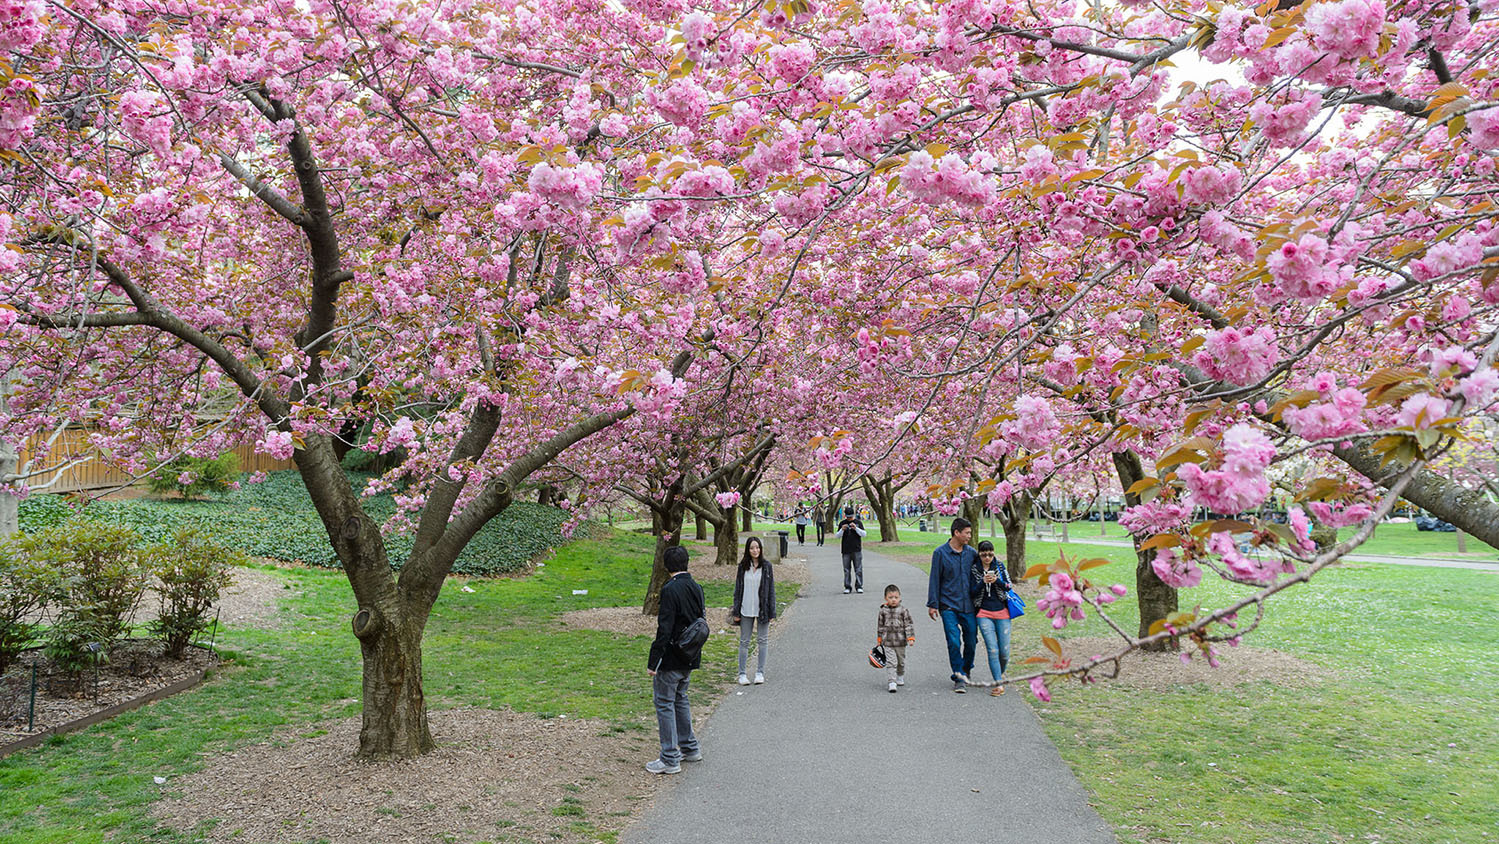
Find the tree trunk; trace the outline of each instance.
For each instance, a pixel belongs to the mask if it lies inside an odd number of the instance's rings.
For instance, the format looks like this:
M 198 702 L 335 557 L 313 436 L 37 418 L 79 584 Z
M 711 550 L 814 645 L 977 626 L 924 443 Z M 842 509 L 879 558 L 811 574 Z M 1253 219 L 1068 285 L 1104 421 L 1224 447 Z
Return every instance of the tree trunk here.
M 413 621 L 400 622 L 384 618 L 378 610 L 362 609 L 353 620 L 354 635 L 359 638 L 363 660 L 362 722 L 359 756 L 377 759 L 409 758 L 431 751 L 435 746 L 429 727 L 422 685 L 422 651 L 423 625 Z
M 0 539 L 8 538 L 19 532 L 19 497 L 12 494 L 10 488 L 0 488 Z M 19 462 L 18 453 L 9 442 L 0 439 L 0 479 L 17 473 Z M 3 484 L 2 487 L 9 487 L 11 484 Z
M 684 515 L 684 506 L 679 503 L 674 503 L 664 512 L 660 513 L 663 530 L 658 534 L 656 544 L 651 578 L 642 608 L 642 614 L 649 616 L 659 615 L 661 589 L 669 576 L 664 566 L 664 555 L 667 549 L 680 544 L 680 530 Z
M 1006 567 L 1012 580 L 1017 581 L 1024 578 L 1025 572 L 1028 567 L 1026 556 L 1026 516 L 1030 512 L 1031 498 L 1029 491 L 1023 491 L 1016 494 L 1000 508 L 999 519 L 1004 534 Z
M 1137 556 L 1136 571 L 1136 593 L 1139 610 L 1138 636 L 1143 638 L 1148 635 L 1151 624 L 1178 610 L 1178 590 L 1165 584 L 1155 573 L 1152 564 L 1155 553 L 1153 549 L 1140 549 L 1141 538 L 1137 536 L 1133 538 Z M 1127 491 L 1146 475 L 1137 453 L 1126 450 L 1112 455 L 1121 488 Z M 1163 651 L 1170 648 L 1170 640 L 1166 639 L 1146 647 L 1150 650 Z M 1125 494 L 1125 506 L 1136 506 L 1141 503 L 1139 495 Z
M 893 478 L 888 473 L 883 479 L 874 479 L 866 474 L 860 478 L 860 482 L 871 505 L 873 512 L 879 523 L 880 529 L 880 542 L 899 542 L 898 526 L 894 513 L 894 501 Z
M 900 542 L 899 527 L 895 511 L 895 494 L 891 487 L 891 481 L 887 479 L 884 483 L 884 493 L 877 511 L 880 525 L 881 542 Z
M 723 524 L 715 527 L 715 542 L 716 552 L 715 565 L 732 565 L 737 564 L 739 557 L 739 533 L 736 529 L 736 517 L 733 510 L 725 510 Z
M 751 494 L 743 496 L 744 502 L 744 506 L 742 510 L 742 514 L 741 529 L 745 532 L 753 531 L 752 491 Z
M 706 520 L 703 516 L 695 514 L 695 540 L 703 541 L 708 539 L 708 524 Z

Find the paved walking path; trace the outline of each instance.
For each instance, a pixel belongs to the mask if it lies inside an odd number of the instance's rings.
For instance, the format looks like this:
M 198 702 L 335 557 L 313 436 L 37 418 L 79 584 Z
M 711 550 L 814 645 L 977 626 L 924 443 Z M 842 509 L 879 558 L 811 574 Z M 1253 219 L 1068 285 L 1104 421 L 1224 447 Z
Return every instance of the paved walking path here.
M 1355 551 L 1343 558 L 1350 562 L 1366 562 L 1410 566 L 1419 566 L 1466 569 L 1499 572 L 1499 562 L 1485 560 L 1415 557 L 1406 557 L 1390 555 L 1366 554 Z M 1128 540 L 1086 535 L 1085 530 L 1071 533 L 1066 545 L 1095 545 L 1132 548 L 1134 544 Z M 1049 533 L 1035 541 L 1062 542 L 1060 533 L 1053 534 Z M 1027 537 L 1035 540 L 1035 534 L 1031 533 Z
M 667 844 L 742 838 L 786 844 L 868 844 L 881 841 L 1018 843 L 1045 840 L 1084 844 L 1115 842 L 1112 832 L 1087 803 L 1086 793 L 1056 752 L 1016 685 L 998 699 L 977 688 L 958 696 L 952 690 L 941 625 L 925 615 L 927 577 L 917 568 L 865 551 L 865 594 L 843 595 L 837 546 L 791 545 L 791 557 L 806 553 L 812 578 L 770 642 L 765 686 L 734 687 L 699 734 L 705 760 L 684 764 L 642 819 L 624 832 L 624 842 Z M 917 623 L 917 644 L 908 650 L 907 684 L 895 694 L 887 693 L 885 672 L 871 667 L 864 655 L 873 644 L 876 617 L 885 584 L 897 583 Z M 977 678 L 989 679 L 981 642 L 974 672 Z

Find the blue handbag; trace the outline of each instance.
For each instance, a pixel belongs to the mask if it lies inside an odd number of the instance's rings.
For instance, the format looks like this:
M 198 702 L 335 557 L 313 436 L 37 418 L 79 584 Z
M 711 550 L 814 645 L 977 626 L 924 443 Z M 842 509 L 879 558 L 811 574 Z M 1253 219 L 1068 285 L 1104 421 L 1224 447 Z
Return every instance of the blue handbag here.
M 1024 615 L 1025 607 L 1025 603 L 1019 595 L 1012 591 L 1007 593 L 1007 600 L 1008 610 L 1011 620 Z
M 1018 594 L 1012 590 L 1010 581 L 1007 570 L 1001 565 L 1000 569 L 1003 578 L 1003 582 L 1006 587 L 1007 607 L 1009 615 L 1012 620 L 1024 615 L 1026 604 Z

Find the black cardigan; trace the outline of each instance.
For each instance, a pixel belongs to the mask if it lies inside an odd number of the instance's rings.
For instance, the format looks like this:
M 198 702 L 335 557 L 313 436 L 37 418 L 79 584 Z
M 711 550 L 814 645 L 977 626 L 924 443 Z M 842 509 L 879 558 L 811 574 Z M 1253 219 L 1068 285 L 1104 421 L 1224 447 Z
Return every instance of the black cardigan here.
M 761 562 L 762 577 L 758 597 L 759 613 L 758 617 L 764 621 L 773 620 L 776 616 L 776 599 L 772 564 L 768 562 Z M 730 615 L 734 617 L 740 617 L 743 604 L 744 581 L 749 565 L 742 560 L 737 572 L 733 600 Z

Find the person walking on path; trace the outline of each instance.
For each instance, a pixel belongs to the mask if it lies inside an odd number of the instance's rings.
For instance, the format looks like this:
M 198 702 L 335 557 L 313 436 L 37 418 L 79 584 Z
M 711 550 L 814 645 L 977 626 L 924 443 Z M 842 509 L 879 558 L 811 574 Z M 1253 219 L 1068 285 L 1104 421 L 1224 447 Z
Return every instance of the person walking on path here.
M 970 592 L 975 605 L 977 627 L 984 641 L 994 685 L 989 693 L 993 696 L 1004 695 L 1004 675 L 1010 659 L 1011 618 L 1008 607 L 1008 595 L 1011 589 L 1011 582 L 1003 564 L 996 565 L 993 542 L 986 540 L 977 545 L 977 562 L 973 565 Z
M 806 529 L 810 520 L 808 510 L 805 505 L 799 505 L 795 514 L 795 523 L 798 545 L 805 545 Z
M 884 591 L 885 602 L 880 608 L 877 621 L 877 642 L 885 648 L 887 653 L 887 666 L 888 692 L 895 693 L 898 686 L 905 685 L 905 652 L 908 645 L 913 645 L 915 629 L 913 620 L 908 610 L 901 605 L 901 592 L 895 584 L 889 584 Z
M 859 594 L 863 593 L 863 576 L 862 539 L 866 534 L 863 522 L 857 518 L 853 505 L 844 508 L 844 516 L 838 527 L 844 576 L 844 595 L 856 590 Z
M 826 514 L 823 506 L 820 504 L 814 508 L 813 515 L 813 519 L 816 531 L 816 545 L 820 547 L 824 545 L 826 529 Z
M 702 756 L 698 740 L 694 733 L 688 697 L 690 673 L 700 666 L 701 653 L 687 654 L 676 644 L 682 633 L 692 622 L 704 616 L 705 601 L 702 589 L 687 572 L 689 552 L 678 545 L 665 550 L 663 562 L 669 577 L 661 590 L 657 632 L 649 652 L 648 673 L 653 679 L 653 699 L 657 716 L 661 749 L 659 757 L 646 764 L 646 770 L 655 774 L 679 774 L 681 762 L 701 761 Z
M 954 693 L 965 694 L 976 651 L 976 625 L 969 585 L 971 570 L 978 556 L 971 546 L 972 526 L 968 520 L 959 517 L 952 520 L 949 541 L 940 545 L 933 551 L 929 579 L 929 591 L 926 605 L 933 620 L 941 619 L 947 644 Z
M 768 625 L 776 616 L 776 599 L 773 566 L 763 558 L 761 541 L 752 536 L 746 542 L 744 553 L 737 571 L 733 601 L 730 611 L 730 622 L 740 626 L 740 640 L 738 656 L 738 685 L 750 685 L 747 673 L 748 650 L 752 634 L 758 629 L 756 670 L 753 684 L 763 684 L 768 644 Z

